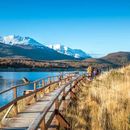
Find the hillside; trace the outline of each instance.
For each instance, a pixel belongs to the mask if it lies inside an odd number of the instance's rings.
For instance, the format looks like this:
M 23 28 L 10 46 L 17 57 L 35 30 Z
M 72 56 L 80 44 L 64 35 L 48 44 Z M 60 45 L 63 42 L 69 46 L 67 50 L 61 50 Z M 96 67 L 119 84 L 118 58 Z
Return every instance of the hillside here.
M 72 49 L 68 47 L 66 47 L 62 45 L 56 44 L 58 45 L 51 45 L 47 46 L 43 43 L 41 43 L 32 38 L 28 37 L 24 37 L 17 35 L 7 35 L 9 36 L 0 37 L 0 43 L 2 43 L 6 45 L 12 46 L 12 47 L 17 49 L 17 47 L 20 47 L 18 51 L 21 51 L 21 53 L 19 54 L 15 54 L 14 51 L 13 51 L 12 55 L 13 57 L 13 53 L 14 53 L 14 57 L 15 55 L 19 56 L 20 58 L 21 56 L 25 57 L 23 53 L 22 52 L 23 52 L 23 48 L 25 49 L 29 48 L 30 50 L 28 51 L 32 51 L 33 54 L 34 49 L 38 51 L 39 48 L 39 52 L 44 51 L 42 56 L 42 53 L 37 53 L 39 54 L 39 58 L 36 57 L 36 56 L 33 58 L 33 57 L 29 55 L 31 54 L 26 55 L 26 59 L 27 58 L 35 59 L 37 58 L 37 60 L 45 60 L 43 59 L 50 60 L 55 60 L 59 59 L 59 60 L 63 59 L 61 60 L 68 59 L 81 59 L 90 58 L 90 55 L 87 54 L 83 51 L 79 49 Z M 45 53 L 47 57 L 43 56 Z M 51 53 L 52 57 L 50 57 L 50 53 Z M 7 52 L 9 52 L 9 47 L 8 50 Z M 9 55 L 9 54 L 11 53 L 6 54 Z M 54 56 L 57 55 L 57 57 Z M 10 50 L 11 51 L 12 53 L 12 50 Z M 32 50 L 33 48 L 33 52 Z M 61 57 L 60 55 L 61 53 Z M 20 49 L 21 47 L 21 50 Z M 45 52 L 46 50 L 46 53 Z
M 23 57 L 21 58 L 29 58 L 33 60 L 57 60 L 70 59 L 74 59 L 73 57 L 62 54 L 59 53 L 51 49 L 50 49 L 47 47 L 42 46 L 42 48 L 38 48 L 33 46 L 25 45 L 12 45 L 0 43 L 0 57 L 3 58 L 9 57 L 11 58 L 15 58 L 15 57 L 19 58 Z
M 99 58 L 91 58 L 84 60 L 86 63 L 96 66 L 105 66 L 103 67 L 107 66 L 110 67 L 108 66 L 116 68 L 114 67 L 120 67 L 121 66 L 130 64 L 130 52 L 114 52 L 116 53 L 111 53 L 103 57 Z
M 102 67 L 100 68 L 105 67 L 103 68 L 108 67 L 115 67 L 113 68 L 118 67 L 118 65 L 111 62 L 106 59 L 99 58 L 95 59 L 97 58 L 90 58 L 85 60 L 84 59 L 84 63 L 87 63 L 85 64 L 91 65 L 97 67 Z
M 103 59 L 117 65 L 122 65 L 129 64 L 130 62 L 130 52 L 116 52 L 118 53 L 113 53 L 109 54 L 106 56 L 101 59 Z
M 68 69 L 70 68 L 87 70 L 85 69 L 90 65 L 94 66 L 95 67 L 101 68 L 104 70 L 112 68 L 117 68 L 123 66 L 124 66 L 130 63 L 129 52 L 125 52 L 117 53 L 110 54 L 102 58 L 89 58 L 85 60 L 76 60 L 72 57 L 69 57 L 69 59 L 66 55 L 62 55 L 50 49 L 52 52 L 44 51 L 42 50 L 44 49 L 40 49 L 40 51 L 36 49 L 34 49 L 30 48 L 34 51 L 29 51 L 30 47 L 26 48 L 25 46 L 22 46 L 22 49 L 19 50 L 19 46 L 15 47 L 7 45 L 4 44 L 4 51 L 2 46 L 1 48 L 1 45 L 3 46 L 3 44 L 1 44 L 0 45 L 0 54 L 3 58 L 0 59 L 0 66 L 1 70 L 3 68 L 7 69 L 10 68 L 29 68 L 27 69 L 31 68 L 35 69 L 35 71 L 39 68 L 45 68 L 43 69 L 49 68 L 47 69 L 56 68 Z M 53 52 L 53 56 L 51 55 L 52 53 Z M 64 61 L 63 58 L 66 58 Z M 46 60 L 46 59 L 50 59 L 51 60 Z M 55 60 L 52 59 L 55 58 Z M 9 46 L 9 50 L 8 48 Z M 19 58 L 20 56 L 20 60 Z M 10 58 L 11 57 L 13 58 Z M 42 60 L 43 59 L 45 60 Z

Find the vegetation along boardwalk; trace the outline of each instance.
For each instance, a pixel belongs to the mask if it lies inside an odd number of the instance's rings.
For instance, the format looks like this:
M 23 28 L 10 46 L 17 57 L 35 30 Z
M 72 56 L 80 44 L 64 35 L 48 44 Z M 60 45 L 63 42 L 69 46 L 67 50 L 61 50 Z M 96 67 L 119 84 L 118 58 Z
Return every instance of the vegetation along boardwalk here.
M 36 129 L 44 130 L 48 129 L 49 130 L 55 130 L 59 128 L 60 127 L 67 129 L 71 129 L 69 124 L 64 117 L 64 112 L 69 104 L 75 97 L 75 92 L 78 91 L 78 85 L 84 80 L 85 76 L 85 74 L 76 74 L 72 73 L 74 74 L 69 74 L 62 76 L 49 77 L 45 79 L 40 79 L 36 81 L 29 83 L 28 81 L 27 83 L 12 87 L 7 90 L 0 92 L 0 95 L 8 93 L 8 92 L 12 90 L 13 98 L 11 101 L 0 108 L 1 128 L 1 129 L 6 130 L 26 130 L 24 129 L 31 130 L 38 130 Z M 34 88 L 33 90 L 27 90 L 21 95 L 18 94 L 18 89 L 28 85 L 32 84 Z

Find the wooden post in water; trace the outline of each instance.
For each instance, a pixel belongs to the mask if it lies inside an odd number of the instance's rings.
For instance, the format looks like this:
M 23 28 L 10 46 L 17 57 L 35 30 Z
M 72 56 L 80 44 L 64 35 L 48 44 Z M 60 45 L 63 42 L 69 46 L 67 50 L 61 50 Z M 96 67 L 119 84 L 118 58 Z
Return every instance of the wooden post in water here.
M 7 87 L 5 78 L 4 81 L 4 86 Z
M 18 88 L 14 87 L 13 92 L 13 98 L 16 99 L 17 97 L 17 89 Z M 14 107 L 15 117 L 18 113 L 17 101 L 14 105 Z
M 15 85 L 14 84 L 14 81 L 12 79 L 11 81 L 11 86 Z
M 34 98 L 36 103 L 37 99 L 37 94 L 36 89 L 37 91 L 36 84 L 37 86 L 36 82 L 34 82 L 34 87 L 35 95 Z

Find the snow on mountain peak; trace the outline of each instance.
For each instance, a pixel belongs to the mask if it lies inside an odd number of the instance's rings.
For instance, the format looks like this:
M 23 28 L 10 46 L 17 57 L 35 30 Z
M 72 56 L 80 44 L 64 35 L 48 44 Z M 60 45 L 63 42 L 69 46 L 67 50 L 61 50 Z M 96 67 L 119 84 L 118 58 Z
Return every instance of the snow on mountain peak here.
M 7 35 L 9 36 L 0 37 L 0 42 L 5 44 L 14 45 L 21 45 L 19 46 L 23 45 L 32 46 L 30 47 L 44 49 L 47 47 L 45 46 L 44 45 L 29 37 L 22 37 L 18 35 Z M 71 56 L 75 58 L 87 58 L 92 57 L 88 54 L 87 54 L 83 51 L 79 49 L 72 49 L 63 45 L 59 44 L 54 44 L 56 45 L 49 45 L 48 48 L 49 46 L 48 50 L 50 48 L 60 53 Z
M 6 44 L 13 45 L 24 45 L 37 46 L 44 46 L 42 44 L 29 37 L 22 37 L 18 35 L 10 35 L 6 36 L 2 37 L 4 38 L 0 38 L 0 41 Z
M 76 58 L 86 58 L 91 57 L 91 56 L 87 54 L 83 51 L 79 49 L 72 49 L 63 45 L 57 44 L 53 44 L 55 45 L 49 45 L 48 47 L 55 50 L 56 51 L 60 53 L 62 53 L 66 55 L 72 56 Z
M 62 49 L 63 51 L 64 47 L 64 46 L 60 44 L 56 44 L 54 45 L 49 45 L 48 47 L 52 49 L 57 50 L 57 51 Z

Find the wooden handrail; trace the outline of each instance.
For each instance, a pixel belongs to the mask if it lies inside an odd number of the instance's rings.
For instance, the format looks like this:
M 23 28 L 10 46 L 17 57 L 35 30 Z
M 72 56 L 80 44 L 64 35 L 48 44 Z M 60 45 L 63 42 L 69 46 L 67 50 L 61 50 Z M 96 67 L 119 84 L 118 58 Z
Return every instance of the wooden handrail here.
M 54 78 L 62 76 L 61 75 L 57 75 L 55 76 L 50 76 L 42 78 L 39 79 L 28 83 L 19 84 L 11 87 L 5 90 L 0 91 L 0 95 L 11 90 L 15 88 L 20 88 L 18 87 L 26 86 L 32 84 L 34 84 L 36 81 L 36 83 L 42 80 L 44 80 L 50 78 Z M 73 74 L 75 73 L 71 73 L 69 74 Z M 67 74 L 62 75 L 64 76 Z
M 69 82 L 70 83 L 65 84 L 60 91 L 55 97 L 52 102 L 51 100 L 50 102 L 46 107 L 43 112 L 38 115 L 37 117 L 29 127 L 27 130 L 34 130 L 38 129 L 42 121 L 45 120 L 45 117 L 48 112 L 52 106 L 53 106 L 55 102 L 58 98 L 68 85 L 72 85 L 73 82 L 77 80 L 80 81 L 82 77 L 83 76 L 78 76 L 80 77 L 77 77 Z M 69 89 L 65 95 L 66 97 L 68 95 L 69 91 Z
M 5 90 L 0 91 L 0 94 L 2 94 L 11 90 L 15 88 L 21 87 L 22 86 L 26 86 L 30 84 L 32 84 L 36 82 L 40 82 L 38 81 L 48 79 L 48 77 L 44 77 L 46 78 L 43 78 L 36 80 L 32 82 L 20 84 L 13 86 L 12 87 Z M 58 77 L 56 76 L 51 76 L 54 77 Z
M 43 104 L 43 109 L 41 104 L 41 108 L 40 112 L 36 113 L 38 114 L 37 117 L 34 117 L 31 123 L 27 125 L 28 130 L 37 130 L 35 129 L 40 128 L 43 130 L 49 127 L 52 121 L 55 121 L 52 119 L 55 119 L 63 126 L 61 127 L 70 128 L 69 122 L 68 124 L 62 124 L 63 122 L 66 123 L 68 123 L 67 122 L 64 117 L 62 117 L 61 109 L 64 110 L 66 109 L 66 96 L 67 98 L 67 105 L 72 99 L 76 99 L 77 98 L 75 94 L 77 92 L 78 88 L 78 84 L 79 84 L 81 80 L 83 80 L 85 76 L 82 74 L 77 74 L 75 73 L 71 75 L 68 74 L 67 76 L 61 77 L 61 75 L 44 78 L 39 79 L 27 84 L 24 84 L 24 87 L 26 85 L 28 85 L 32 84 L 31 87 L 33 87 L 33 90 L 28 90 L 24 92 L 23 95 L 19 94 L 18 87 L 21 87 L 18 85 L 13 87 L 7 90 L 3 91 L 3 93 L 2 94 L 7 92 L 11 90 L 11 94 L 13 94 L 13 97 L 10 102 L 9 102 L 0 108 L 0 113 L 5 112 L 6 112 L 5 116 L 3 116 L 3 119 L 1 118 L 3 122 L 2 126 L 3 125 L 5 125 L 4 122 L 5 118 L 9 118 L 7 116 L 11 113 L 12 107 L 13 109 L 13 115 L 11 116 L 12 118 L 16 116 L 17 118 L 17 114 L 24 110 L 26 111 L 26 105 L 29 105 L 33 103 L 37 105 L 36 101 L 37 102 L 41 101 L 42 98 L 46 100 L 46 93 L 48 97 L 50 93 L 51 98 L 47 101 L 47 105 L 44 105 L 44 101 Z M 22 104 L 24 100 L 24 104 L 22 108 L 21 107 L 21 102 Z M 70 100 L 68 102 L 68 97 Z M 48 114 L 50 115 L 48 119 Z M 22 83 L 21 85 L 22 87 L 23 85 Z M 47 113 L 51 111 L 51 113 Z M 54 78 L 57 77 L 59 78 Z M 52 107 L 55 106 L 54 108 Z M 23 88 L 22 91 L 23 92 Z M 12 92 L 13 89 L 13 93 Z M 30 100 L 31 98 L 31 102 Z M 61 117 L 60 115 L 61 113 Z
M 1 112 L 6 109 L 13 104 L 16 104 L 18 101 L 30 96 L 37 93 L 38 92 L 48 87 L 49 86 L 59 82 L 62 80 L 68 79 L 66 78 L 65 78 L 57 81 L 55 81 L 44 86 L 40 88 L 37 88 L 36 90 L 29 93 L 25 95 L 20 96 L 15 98 L 10 102 L 6 104 L 0 108 L 0 112 Z M 16 89 L 16 87 L 11 88 L 14 89 Z M 10 88 L 10 90 L 11 90 L 11 89 Z M 6 90 L 6 92 L 7 92 L 7 91 Z

